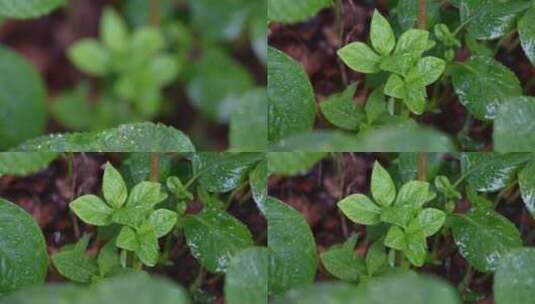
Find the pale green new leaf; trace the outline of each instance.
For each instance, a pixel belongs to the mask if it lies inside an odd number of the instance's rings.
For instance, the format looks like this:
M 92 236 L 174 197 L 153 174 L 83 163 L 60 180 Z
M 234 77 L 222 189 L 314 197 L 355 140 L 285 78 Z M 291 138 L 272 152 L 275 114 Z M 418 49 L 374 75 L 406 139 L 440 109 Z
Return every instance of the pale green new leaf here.
M 117 247 L 131 251 L 136 251 L 139 247 L 140 246 L 136 233 L 132 228 L 125 226 L 123 226 L 120 231 L 118 236 L 116 242 Z
M 439 58 L 431 56 L 427 56 L 420 59 L 417 64 L 415 68 L 416 68 L 417 72 L 422 78 L 425 85 L 429 85 L 437 81 L 440 77 L 444 71 L 446 66 L 445 61 Z
M 103 178 L 102 185 L 102 189 L 103 195 L 107 203 L 111 206 L 117 209 L 121 207 L 126 201 L 128 195 L 126 185 L 121 175 L 110 163 L 106 163 Z
M 385 95 L 386 95 L 400 99 L 405 99 L 407 94 L 407 93 L 404 81 L 401 77 L 395 74 L 391 74 L 388 78 L 384 88 L 384 91 Z
M 370 36 L 370 40 L 372 45 L 376 51 L 383 55 L 389 55 L 395 47 L 395 38 L 394 33 L 390 24 L 383 15 L 380 14 L 378 10 L 375 10 L 371 21 Z
M 398 193 L 395 204 L 396 206 L 406 205 L 411 207 L 415 209 L 421 207 L 428 201 L 429 195 L 429 183 L 421 181 L 409 181 L 401 187 Z
M 76 65 L 76 67 L 84 72 L 94 76 L 104 76 L 109 70 L 111 62 L 111 57 L 109 52 L 98 40 L 87 38 L 79 41 L 68 49 L 68 58 Z
M 128 198 L 127 206 L 131 206 L 131 207 L 139 205 L 150 207 L 154 206 L 158 203 L 165 199 L 161 191 L 161 184 L 153 182 L 143 181 L 132 188 L 132 189 Z
M 392 204 L 396 196 L 396 188 L 394 183 L 390 175 L 387 170 L 382 167 L 380 163 L 376 161 L 374 165 L 371 177 L 371 191 L 372 195 L 376 202 L 383 206 L 388 206 Z
M 177 221 L 177 213 L 173 211 L 166 209 L 159 209 L 151 213 L 149 217 L 149 222 L 154 229 L 155 234 L 157 238 L 163 237 L 171 231 L 174 227 Z
M 341 60 L 349 67 L 354 70 L 358 72 L 365 73 L 376 73 L 380 71 L 379 65 L 381 61 L 381 57 L 377 54 L 367 45 L 361 42 L 353 42 L 346 45 L 337 51 L 337 53 Z
M 391 226 L 388 231 L 385 238 L 384 243 L 387 247 L 399 250 L 405 250 L 407 247 L 407 241 L 405 235 L 405 234 L 401 228 L 397 226 Z
M 446 219 L 446 214 L 441 210 L 434 208 L 426 208 L 421 211 L 418 215 L 419 224 L 423 231 L 426 237 L 432 236 L 439 231 L 442 227 Z
M 110 224 L 114 210 L 110 207 L 102 200 L 98 197 L 94 195 L 84 195 L 71 202 L 69 206 L 74 213 L 84 222 L 93 225 L 100 226 L 104 226 Z
M 522 169 L 521 169 L 518 175 L 518 182 L 523 202 L 530 213 L 535 219 L 535 161 L 531 161 Z
M 427 49 L 429 41 L 429 32 L 424 30 L 416 29 L 412 29 L 403 33 L 400 37 L 398 41 L 395 49 L 394 54 L 399 54 L 408 53 L 412 55 L 416 58 L 422 55 L 425 50 Z
M 144 264 L 151 267 L 155 266 L 157 264 L 159 256 L 159 246 L 157 237 L 156 233 L 152 227 L 142 227 L 138 232 L 137 236 L 139 243 L 139 245 L 135 251 L 137 256 L 142 262 Z
M 371 225 L 378 224 L 380 221 L 381 208 L 372 202 L 369 198 L 362 194 L 353 194 L 346 197 L 337 203 L 338 208 L 351 220 L 356 223 L 366 225 Z
M 113 52 L 119 53 L 125 50 L 128 46 L 128 29 L 126 24 L 122 17 L 111 7 L 107 7 L 104 11 L 102 17 L 100 25 L 100 33 L 103 44 L 109 49 Z

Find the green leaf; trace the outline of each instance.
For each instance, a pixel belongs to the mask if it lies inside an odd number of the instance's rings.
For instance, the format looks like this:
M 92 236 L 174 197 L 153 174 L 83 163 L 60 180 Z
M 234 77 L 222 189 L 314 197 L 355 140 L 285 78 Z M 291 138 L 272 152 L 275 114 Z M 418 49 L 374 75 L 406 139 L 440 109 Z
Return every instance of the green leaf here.
M 530 159 L 532 155 L 525 153 L 512 153 L 508 154 L 490 153 L 463 153 L 461 156 L 461 166 L 463 174 L 468 174 L 467 180 L 474 190 L 482 192 L 491 192 L 496 191 L 505 187 L 514 181 L 516 174 L 520 167 Z
M 361 303 L 358 291 L 353 284 L 350 284 L 342 282 L 319 282 L 321 283 L 303 285 L 288 292 L 283 296 L 276 299 L 274 304 L 326 304 L 324 303 L 335 304 Z
M 320 104 L 320 108 L 323 115 L 330 123 L 340 128 L 350 130 L 358 130 L 364 118 L 363 108 L 357 104 L 352 100 L 357 88 L 357 83 L 354 83 L 346 88 L 344 92 L 330 96 L 329 98 Z
M 112 215 L 114 211 L 102 200 L 98 197 L 94 195 L 84 195 L 71 202 L 69 206 L 74 213 L 83 221 L 86 223 L 97 226 L 102 226 L 109 225 L 111 222 Z
M 137 256 L 142 262 L 144 264 L 151 267 L 155 266 L 157 264 L 159 256 L 159 248 L 158 239 L 155 230 L 149 225 L 141 227 L 137 234 L 137 238 L 139 242 L 139 245 L 135 251 Z
M 145 26 L 139 28 L 133 32 L 130 42 L 130 49 L 136 50 L 137 54 L 135 54 L 141 58 L 147 58 L 157 53 L 165 48 L 165 39 L 162 32 L 158 29 L 154 27 L 149 26 Z
M 4 152 L 0 154 L 0 176 L 5 175 L 10 175 L 23 176 L 37 172 L 47 166 L 57 157 L 57 153 L 49 152 Z
M 123 52 L 128 46 L 128 29 L 126 24 L 122 17 L 111 7 L 106 7 L 101 18 L 100 29 L 100 33 L 103 44 L 109 49 L 113 52 L 118 53 Z
M 103 178 L 102 185 L 102 189 L 103 195 L 107 203 L 111 206 L 117 209 L 121 207 L 126 201 L 128 195 L 126 185 L 121 175 L 110 163 L 106 163 Z
M 263 247 L 252 247 L 242 251 L 234 257 L 231 261 L 225 277 L 224 289 L 225 299 L 225 303 L 230 304 L 248 304 L 252 303 L 267 304 L 268 298 L 268 274 L 269 252 L 267 248 Z
M 427 253 L 427 246 L 426 239 L 423 227 L 421 227 L 419 219 L 414 219 L 409 225 L 406 231 L 406 240 L 407 246 L 403 251 L 411 263 L 416 266 L 420 267 L 424 265 Z
M 140 244 L 137 237 L 136 232 L 131 228 L 127 226 L 123 226 L 120 231 L 118 236 L 116 242 L 117 247 L 131 251 L 135 251 L 139 248 Z
M 0 16 L 11 18 L 24 19 L 31 18 L 35 18 L 47 14 L 58 7 L 62 6 L 67 2 L 64 0 L 0 0 Z
M 429 32 L 422 30 L 416 29 L 412 29 L 403 33 L 400 37 L 398 41 L 395 49 L 394 54 L 400 54 L 407 53 L 412 55 L 416 58 L 420 57 L 428 47 L 429 37 Z
M 322 9 L 330 6 L 331 2 L 328 0 L 269 0 L 267 13 L 268 21 L 287 23 L 296 23 L 312 17 Z
M 266 215 L 268 226 L 268 247 L 270 251 L 269 274 L 269 279 L 268 286 L 270 294 L 276 295 L 280 295 L 293 288 L 314 282 L 317 266 L 317 261 L 316 246 L 314 237 L 308 224 L 301 214 L 296 210 L 277 199 L 269 197 L 267 201 L 267 210 Z
M 346 45 L 337 51 L 337 54 L 344 63 L 349 67 L 355 71 L 368 74 L 369 73 L 378 73 L 380 70 L 379 65 L 382 58 L 377 54 L 367 45 L 361 42 L 354 42 Z
M 366 255 L 366 265 L 369 277 L 377 272 L 386 265 L 387 258 L 384 244 L 383 240 L 376 241 L 370 246 Z
M 371 21 L 370 36 L 370 40 L 372 45 L 377 52 L 383 55 L 389 55 L 392 51 L 394 49 L 396 40 L 395 39 L 394 33 L 390 24 L 385 17 L 380 14 L 378 10 L 374 10 L 373 16 Z
M 186 217 L 184 224 L 184 231 L 187 243 L 193 256 L 209 271 L 215 273 L 223 273 L 227 271 L 231 260 L 238 252 L 248 247 L 253 245 L 251 233 L 245 225 L 229 214 L 224 211 L 218 210 L 211 208 L 205 208 L 203 211 L 195 215 L 190 215 Z
M 64 92 L 58 97 L 54 101 L 50 106 L 50 110 L 55 120 L 56 120 L 63 126 L 71 130 L 81 131 L 91 129 L 94 125 L 94 120 L 97 114 L 95 105 L 90 102 L 89 95 L 89 87 L 85 84 L 80 84 L 75 89 Z
M 499 263 L 495 274 L 493 290 L 494 292 L 494 299 L 496 304 L 519 304 L 532 302 L 535 296 L 532 283 L 535 276 L 535 248 L 524 248 L 511 250 L 511 252 L 502 258 Z
M 417 63 L 415 68 L 417 72 L 422 78 L 425 85 L 429 85 L 437 81 L 443 73 L 446 65 L 444 60 L 436 57 L 431 56 L 427 56 L 420 59 Z
M 183 184 L 179 178 L 174 176 L 172 176 L 167 179 L 166 184 L 166 185 L 168 189 L 171 193 L 174 196 L 180 201 L 190 201 L 194 198 L 193 194 L 189 191 L 187 189 Z
M 193 105 L 206 117 L 220 123 L 226 123 L 230 120 L 231 114 L 236 108 L 240 106 L 240 101 L 244 93 L 252 89 L 254 84 L 252 77 L 248 70 L 222 49 L 212 47 L 205 50 L 201 58 L 195 62 L 191 77 L 188 81 L 186 91 Z
M 89 240 L 89 236 L 86 236 L 81 239 L 78 242 L 74 247 L 68 248 L 63 248 L 51 258 L 54 266 L 61 275 L 72 281 L 82 283 L 91 283 L 92 279 L 100 273 L 95 259 L 88 256 L 85 253 Z
M 412 113 L 419 115 L 423 114 L 425 107 L 427 94 L 426 89 L 422 81 L 418 79 L 411 79 L 407 78 L 405 82 L 405 86 L 406 94 L 405 98 L 403 100 L 404 103 L 409 109 Z
M 386 95 L 400 99 L 405 99 L 407 95 L 406 86 L 405 88 L 405 83 L 401 77 L 395 74 L 391 74 L 388 78 L 386 83 L 385 86 L 384 91 L 385 95 Z
M 465 106 L 472 115 L 479 119 L 494 119 L 499 106 L 509 100 L 513 96 L 522 95 L 522 90 L 519 80 L 513 72 L 493 58 L 480 56 L 473 56 L 467 61 L 456 65 L 456 69 L 451 73 L 453 85 L 461 103 Z
M 327 155 L 323 152 L 296 152 L 271 152 L 267 153 L 268 168 L 269 174 L 286 175 L 290 176 L 305 172 L 309 170 Z
M 435 188 L 440 192 L 444 194 L 446 198 L 451 199 L 459 200 L 463 197 L 462 196 L 451 183 L 448 177 L 442 175 L 435 177 Z
M 421 208 L 424 204 L 428 202 L 429 194 L 429 183 L 421 181 L 409 181 L 402 186 L 399 191 L 395 204 L 396 206 L 400 206 L 405 205 L 414 208 Z
M 535 219 L 535 161 L 531 160 L 523 169 L 521 169 L 518 175 L 518 181 L 522 199 L 527 209 Z
M 405 124 L 391 125 L 378 128 L 359 134 L 356 148 L 350 151 L 371 152 L 386 152 L 390 151 L 405 152 L 440 152 L 455 151 L 456 147 L 447 135 L 433 129 L 414 125 L 414 124 L 407 123 Z
M 94 76 L 104 76 L 109 70 L 111 62 L 111 58 L 109 53 L 98 40 L 87 38 L 79 41 L 69 48 L 68 53 L 69 58 L 77 68 L 84 72 Z
M 477 270 L 483 272 L 495 271 L 501 258 L 511 250 L 522 246 L 522 240 L 519 233 L 514 224 L 506 218 L 492 210 L 480 209 L 473 209 L 465 215 L 455 215 L 450 217 L 448 225 L 451 227 L 454 239 L 462 256 Z
M 146 122 L 142 123 L 125 124 L 118 127 L 95 133 L 78 133 L 56 134 L 49 135 L 27 141 L 21 145 L 13 149 L 15 151 L 38 151 L 61 152 L 85 152 L 89 151 L 112 152 L 194 152 L 195 149 L 188 137 L 178 130 L 164 125 Z
M 346 197 L 337 203 L 337 205 L 345 216 L 346 216 L 352 221 L 359 224 L 367 225 L 371 225 L 378 224 L 380 221 L 381 208 L 372 202 L 369 198 L 362 194 L 353 194 Z
M 144 221 L 146 220 L 150 213 L 152 207 L 145 205 L 137 205 L 135 206 L 129 206 L 123 207 L 115 211 L 112 217 L 112 221 L 117 224 L 129 226 L 133 228 L 139 228 Z
M 210 0 L 200 0 L 187 4 L 190 8 L 191 18 L 196 30 L 200 31 L 203 38 L 209 41 L 228 40 L 233 40 L 239 37 L 247 23 L 246 23 L 250 17 L 252 5 L 258 3 L 245 0 L 224 0 L 215 2 Z M 263 10 L 264 26 L 266 23 L 266 3 Z M 172 3 L 169 9 L 172 13 Z
M 194 174 L 200 176 L 198 180 L 201 185 L 208 191 L 221 193 L 230 191 L 237 187 L 244 180 L 251 168 L 263 158 L 263 154 L 257 153 L 227 153 L 205 152 L 195 154 L 192 160 L 193 170 Z
M 154 229 L 157 238 L 160 238 L 168 234 L 174 227 L 177 222 L 177 213 L 173 211 L 166 209 L 158 209 L 153 212 L 149 217 L 149 222 Z
M 535 122 L 532 115 L 535 115 L 535 98 L 524 96 L 520 97 L 513 97 L 507 98 L 505 102 L 499 107 L 494 124 L 494 130 L 493 134 L 494 146 L 495 151 L 504 152 L 531 152 L 535 150 Z
M 401 228 L 397 226 L 391 226 L 388 231 L 385 238 L 384 243 L 387 247 L 399 250 L 405 250 L 407 247 L 407 241 L 405 235 L 405 234 Z
M 524 52 L 533 65 L 535 66 L 535 28 L 532 24 L 532 20 L 535 20 L 535 8 L 533 5 L 523 16 L 518 22 L 518 32 L 521 43 L 522 49 L 523 47 Z
M 161 184 L 159 183 L 145 181 L 140 183 L 133 187 L 128 198 L 127 206 L 131 207 L 138 206 L 145 206 L 150 208 L 154 206 L 165 199 L 162 195 Z
M 399 0 L 397 6 L 397 18 L 398 22 L 401 27 L 402 31 L 405 31 L 415 27 L 418 17 L 418 0 Z M 428 28 L 432 28 L 433 25 L 439 22 L 441 16 L 440 11 L 440 5 L 433 0 L 426 0 L 426 10 L 427 22 Z
M 45 86 L 37 70 L 25 59 L 16 53 L 0 44 L 0 107 L 2 110 L 2 115 L 0 121 L 0 150 L 4 151 L 13 146 L 18 144 L 23 141 L 41 134 L 45 131 L 46 117 L 46 113 L 45 106 L 47 95 Z
M 370 94 L 366 103 L 365 108 L 366 115 L 368 124 L 372 124 L 382 115 L 386 112 L 386 104 L 383 95 L 383 88 L 377 88 Z
M 338 131 L 322 130 L 315 130 L 309 132 L 293 135 L 285 138 L 270 146 L 269 151 L 279 151 L 283 152 L 300 151 L 333 152 L 358 151 L 359 145 L 355 135 Z
M 357 282 L 362 274 L 366 273 L 366 267 L 363 258 L 354 254 L 354 248 L 357 242 L 357 236 L 355 235 L 346 240 L 344 244 L 333 246 L 321 254 L 320 258 L 323 265 L 330 274 L 339 279 L 350 282 Z
M 115 269 L 120 268 L 119 255 L 114 241 L 110 241 L 102 247 L 99 253 L 97 260 L 98 267 L 100 275 L 104 276 L 108 274 Z
M 426 237 L 432 236 L 439 231 L 442 227 L 446 219 L 446 214 L 441 210 L 433 208 L 426 208 L 421 211 L 418 215 L 419 224 L 423 231 Z
M 405 77 L 410 68 L 414 66 L 415 62 L 415 59 L 413 55 L 409 53 L 403 53 L 401 54 L 397 54 L 384 57 L 381 59 L 380 68 L 381 70 L 391 72 Z
M 258 163 L 255 167 L 249 174 L 249 183 L 251 190 L 253 198 L 260 211 L 265 215 L 266 209 L 266 202 L 268 193 L 267 189 L 268 175 L 268 160 L 266 159 Z
M 274 48 L 269 47 L 268 50 L 268 100 L 269 142 L 276 141 L 290 135 L 308 131 L 313 128 L 315 118 L 316 104 L 313 89 L 308 76 L 301 65 L 284 53 Z
M 529 2 L 516 0 L 504 2 L 499 0 L 462 0 L 460 7 L 461 22 L 469 21 L 467 29 L 471 36 L 477 39 L 495 39 L 504 35 L 513 29 L 516 21 L 519 14 L 529 6 Z
M 390 175 L 386 169 L 384 169 L 378 161 L 375 161 L 371 177 L 371 192 L 373 197 L 376 202 L 383 206 L 388 206 L 392 204 L 396 196 L 396 188 L 392 179 Z
M 39 227 L 32 217 L 21 208 L 6 200 L 0 199 L 0 297 L 15 290 L 23 287 L 41 284 L 45 281 L 48 267 L 48 256 L 44 237 Z
M 413 209 L 409 206 L 389 206 L 383 208 L 381 212 L 381 216 L 380 217 L 382 222 L 393 224 L 402 227 L 406 227 L 414 215 Z
M 254 152 L 252 151 L 265 151 L 268 143 L 267 138 L 268 138 L 267 95 L 266 90 L 258 88 L 245 93 L 240 99 L 239 104 L 231 114 L 229 135 L 230 145 L 232 151 Z

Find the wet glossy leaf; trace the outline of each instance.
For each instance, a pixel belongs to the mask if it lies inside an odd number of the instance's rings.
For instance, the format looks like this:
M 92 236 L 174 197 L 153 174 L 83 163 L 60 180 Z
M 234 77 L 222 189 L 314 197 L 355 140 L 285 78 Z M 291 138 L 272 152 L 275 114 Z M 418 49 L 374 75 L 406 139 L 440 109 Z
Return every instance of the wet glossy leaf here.
M 396 188 L 392 179 L 390 175 L 387 170 L 382 167 L 380 163 L 376 161 L 374 164 L 372 173 L 371 178 L 371 191 L 372 195 L 376 202 L 383 206 L 388 206 L 392 204 L 396 196 Z
M 145 122 L 141 123 L 126 124 L 118 127 L 99 132 L 55 134 L 45 136 L 27 141 L 21 145 L 13 149 L 15 151 L 39 151 L 62 152 L 84 152 L 88 151 L 111 152 L 194 152 L 195 150 L 189 138 L 180 131 L 174 128 L 159 124 Z
M 248 247 L 253 245 L 251 233 L 245 225 L 229 214 L 224 211 L 209 208 L 205 208 L 203 211 L 195 215 L 187 216 L 184 223 L 184 231 L 188 246 L 193 256 L 209 271 L 215 273 L 223 273 L 227 271 L 231 260 L 238 252 Z
M 64 5 L 67 2 L 64 0 L 0 0 L 0 15 L 5 17 L 22 19 L 39 17 L 40 16 L 46 14 L 59 7 Z
M 531 160 L 523 169 L 521 169 L 518 175 L 518 180 L 519 186 L 521 193 L 522 199 L 526 207 L 533 217 L 535 218 L 535 161 Z
M 500 261 L 494 279 L 495 304 L 520 304 L 532 302 L 535 296 L 535 292 L 532 287 L 535 282 L 535 248 L 524 248 L 512 250 L 504 257 Z
M 314 130 L 314 131 L 292 135 L 280 140 L 274 144 L 271 145 L 269 150 L 274 152 L 277 151 L 285 152 L 296 151 L 334 152 L 359 151 L 359 144 L 356 137 L 352 134 L 337 131 L 321 130 Z
M 495 150 L 501 152 L 531 152 L 535 150 L 535 120 L 533 120 L 535 113 L 535 98 L 531 97 L 523 96 L 510 98 L 499 107 L 494 124 L 494 130 L 493 137 Z
M 396 40 L 395 39 L 394 33 L 390 24 L 383 15 L 380 14 L 379 11 L 375 10 L 371 21 L 370 36 L 370 40 L 372 45 L 376 51 L 383 55 L 389 55 L 392 51 L 394 49 Z
M 337 53 L 341 60 L 349 67 L 354 70 L 358 72 L 365 73 L 376 73 L 380 71 L 379 65 L 382 58 L 372 50 L 369 46 L 364 43 L 360 42 L 353 42 L 346 45 L 337 51 Z
M 314 124 L 316 103 L 312 86 L 302 66 L 297 62 L 284 53 L 274 48 L 268 48 L 268 101 L 269 141 L 275 141 L 291 135 L 311 130 Z
M 347 87 L 344 92 L 332 95 L 326 100 L 320 103 L 320 108 L 323 115 L 330 123 L 340 128 L 350 130 L 358 130 L 360 125 L 363 121 L 364 117 L 364 109 L 352 100 L 357 88 L 357 84 L 355 83 Z
M 57 157 L 57 153 L 51 152 L 4 152 L 0 154 L 0 176 L 5 175 L 18 175 L 22 176 L 30 174 L 38 171 L 45 168 L 51 162 Z
M 503 216 L 491 210 L 479 209 L 474 209 L 464 215 L 454 215 L 449 218 L 449 226 L 451 227 L 456 244 L 462 256 L 477 270 L 483 272 L 495 271 L 501 258 L 511 250 L 522 246 L 522 242 L 519 232 L 513 223 Z
M 524 52 L 534 66 L 535 66 L 535 28 L 532 23 L 535 18 L 535 6 L 532 6 L 523 16 L 518 23 L 518 31 L 521 43 L 522 49 L 523 47 Z
M 529 6 L 529 2 L 515 0 L 505 2 L 497 0 L 462 0 L 460 7 L 461 20 L 464 21 L 471 19 L 468 24 L 467 29 L 470 34 L 477 39 L 495 39 L 504 35 L 514 27 L 518 15 Z
M 2 110 L 0 113 L 0 150 L 4 151 L 23 141 L 41 134 L 45 131 L 46 113 L 45 107 L 46 95 L 46 89 L 36 69 L 29 62 L 19 55 L 0 44 L 0 107 Z
M 468 61 L 458 64 L 455 70 L 452 74 L 453 85 L 461 103 L 478 119 L 494 119 L 500 105 L 508 101 L 510 97 L 522 94 L 522 90 L 519 80 L 513 72 L 494 59 L 489 57 L 477 56 L 472 56 Z
M 249 174 L 249 182 L 253 198 L 256 204 L 262 213 L 266 213 L 266 203 L 268 191 L 267 187 L 268 177 L 268 160 L 266 159 L 258 163 L 255 167 Z
M 330 274 L 337 278 L 345 281 L 354 282 L 358 281 L 360 276 L 361 275 L 366 273 L 366 267 L 363 258 L 354 253 L 354 248 L 357 242 L 357 236 L 351 236 L 344 244 L 334 245 L 327 250 L 320 254 L 320 258 L 323 265 Z
M 252 247 L 242 251 L 234 257 L 231 261 L 225 277 L 225 283 L 224 288 L 225 300 L 227 304 L 248 304 L 253 303 L 264 304 L 268 304 L 268 274 L 269 252 L 265 247 Z
M 269 294 L 280 295 L 289 290 L 296 287 L 308 284 L 313 282 L 315 277 L 317 266 L 316 246 L 314 237 L 307 223 L 301 214 L 293 208 L 274 198 L 268 198 L 267 203 L 267 211 L 266 216 L 268 224 L 268 247 L 270 251 L 269 274 Z
M 230 150 L 235 151 L 251 152 L 256 151 L 265 151 L 268 143 L 267 139 L 268 135 L 267 98 L 267 94 L 265 89 L 255 89 L 244 94 L 241 98 L 239 104 L 231 114 L 229 135 L 230 145 Z
M 48 256 L 45 241 L 42 233 L 39 227 L 32 217 L 19 207 L 6 200 L 0 199 L 0 297 L 19 288 L 38 285 L 43 283 L 46 277 L 48 265 Z
M 461 162 L 462 172 L 470 172 L 467 178 L 467 180 L 474 190 L 482 192 L 489 192 L 496 191 L 503 188 L 512 182 L 515 178 L 516 173 L 521 165 L 525 164 L 531 157 L 529 154 L 523 153 L 500 154 L 496 153 L 463 153 L 461 156 Z
M 302 21 L 312 17 L 322 9 L 331 5 L 330 0 L 268 0 L 268 10 L 267 12 L 269 21 L 288 23 L 294 23 Z
M 114 211 L 111 207 L 106 204 L 103 200 L 98 197 L 94 195 L 85 195 L 78 198 L 69 204 L 70 209 L 84 222 L 92 225 L 101 226 L 107 225 L 111 223 L 112 215 Z
M 259 153 L 227 153 L 205 152 L 195 154 L 192 161 L 194 174 L 200 175 L 198 182 L 207 190 L 211 192 L 227 192 L 237 187 L 244 179 L 253 166 L 263 159 L 263 155 Z
M 362 194 L 353 194 L 346 197 L 337 203 L 338 208 L 342 211 L 342 213 L 355 223 L 366 225 L 371 225 L 378 224 L 380 221 L 381 208 L 371 201 L 369 198 Z
M 268 166 L 268 170 L 270 174 L 285 175 L 293 175 L 306 172 L 310 169 L 317 163 L 327 155 L 323 152 L 271 152 L 267 154 Z

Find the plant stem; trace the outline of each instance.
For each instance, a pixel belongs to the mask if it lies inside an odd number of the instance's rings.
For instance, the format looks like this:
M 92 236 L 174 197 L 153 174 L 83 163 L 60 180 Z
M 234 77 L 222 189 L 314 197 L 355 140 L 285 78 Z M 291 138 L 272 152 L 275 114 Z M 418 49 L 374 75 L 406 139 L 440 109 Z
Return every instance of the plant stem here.
M 426 5 L 426 1 L 428 0 L 419 0 L 418 3 L 418 28 L 424 30 L 426 30 L 427 26 Z
M 159 170 L 160 156 L 158 153 L 152 152 L 150 155 L 150 161 L 151 165 L 150 170 L 150 181 L 153 182 L 158 182 L 159 180 Z
M 459 284 L 458 286 L 458 290 L 461 292 L 468 288 L 472 279 L 473 274 L 473 270 L 471 266 L 468 266 L 468 267 L 462 280 Z
M 158 27 L 160 26 L 160 18 L 161 20 L 160 11 L 160 0 L 150 0 L 149 5 L 149 21 L 151 26 Z
M 418 180 L 423 181 L 427 181 L 427 174 L 428 168 L 427 170 L 428 164 L 428 157 L 427 153 L 423 152 L 419 152 L 417 158 L 417 176 Z

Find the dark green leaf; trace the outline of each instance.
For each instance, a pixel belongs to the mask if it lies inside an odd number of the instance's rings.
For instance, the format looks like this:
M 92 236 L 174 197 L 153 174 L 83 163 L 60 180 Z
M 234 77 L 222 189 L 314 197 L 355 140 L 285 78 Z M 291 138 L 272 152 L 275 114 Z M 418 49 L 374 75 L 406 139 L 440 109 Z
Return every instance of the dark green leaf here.
M 337 304 L 360 303 L 358 289 L 353 285 L 337 282 L 324 282 L 320 283 L 307 285 L 288 291 L 285 295 L 274 302 L 276 304 Z
M 282 202 L 274 198 L 268 198 L 266 216 L 268 224 L 268 246 L 270 250 L 269 277 L 269 290 L 271 294 L 280 295 L 290 289 L 313 282 L 316 273 L 317 263 L 316 246 L 313 235 L 307 223 L 303 217 L 299 212 Z
M 493 289 L 495 297 L 494 299 L 496 304 L 520 304 L 532 302 L 535 296 L 535 292 L 533 288 L 533 281 L 535 277 L 535 248 L 522 248 L 513 250 L 501 259 L 498 265 L 494 279 L 494 285 Z
M 209 271 L 223 273 L 227 271 L 231 260 L 239 251 L 253 245 L 251 233 L 245 225 L 229 214 L 224 211 L 209 208 L 205 208 L 201 213 L 194 215 L 187 216 L 184 223 L 184 231 L 188 245 L 193 256 Z
M 312 17 L 322 9 L 331 5 L 330 0 L 268 0 L 268 9 L 267 14 L 269 22 L 270 21 L 288 23 L 294 23 L 302 21 Z
M 531 97 L 522 96 L 509 98 L 499 107 L 494 124 L 494 131 L 493 135 L 494 143 L 494 150 L 501 152 L 531 152 L 535 150 L 535 121 L 533 118 L 535 114 L 535 98 Z
M 19 288 L 29 286 L 41 284 L 45 281 L 48 267 L 48 256 L 45 241 L 42 233 L 39 227 L 32 217 L 19 207 L 6 200 L 0 199 L 0 297 Z
M 405 31 L 415 27 L 418 17 L 418 0 L 399 0 L 397 7 L 397 20 L 400 25 L 402 30 Z M 426 0 L 426 8 L 427 24 L 428 28 L 430 28 L 440 20 L 440 4 L 433 0 Z
M 59 7 L 64 5 L 67 2 L 64 0 L 0 0 L 0 16 L 22 19 L 33 18 L 46 14 Z
M 321 254 L 320 258 L 323 265 L 330 274 L 337 278 L 345 281 L 354 282 L 358 281 L 362 274 L 366 273 L 366 267 L 363 258 L 354 254 L 354 248 L 357 242 L 357 235 L 351 237 L 343 244 L 333 246 Z
M 270 174 L 284 175 L 294 175 L 305 172 L 309 170 L 317 163 L 327 155 L 323 152 L 271 152 L 267 154 L 268 166 L 268 170 Z
M 91 283 L 92 279 L 100 273 L 95 259 L 87 256 L 85 252 L 89 241 L 89 236 L 85 236 L 84 238 L 80 239 L 74 247 L 64 248 L 54 255 L 52 259 L 53 264 L 60 274 L 72 281 L 82 283 Z
M 0 154 L 0 176 L 5 175 L 13 175 L 22 176 L 34 173 L 44 168 L 57 157 L 57 153 L 51 152 L 4 152 Z
M 523 47 L 524 52 L 534 66 L 535 66 L 535 28 L 532 23 L 535 18 L 535 6 L 532 6 L 523 16 L 518 23 L 518 31 L 521 43 L 522 49 Z
M 314 130 L 314 131 L 293 135 L 280 140 L 270 146 L 270 151 L 278 151 L 282 152 L 299 151 L 332 152 L 357 151 L 359 150 L 357 138 L 351 134 L 337 131 L 321 130 Z
M 345 91 L 331 96 L 326 100 L 320 104 L 320 108 L 323 115 L 330 123 L 340 128 L 350 130 L 357 130 L 364 119 L 364 115 L 362 107 L 357 104 L 352 100 L 357 88 L 357 84 L 354 83 L 347 87 Z
M 492 210 L 478 209 L 473 209 L 465 215 L 454 215 L 449 218 L 449 225 L 453 231 L 453 236 L 461 254 L 473 267 L 479 271 L 484 272 L 495 271 L 501 258 L 511 250 L 522 246 L 522 242 L 519 231 L 516 229 L 515 225 L 506 218 Z
M 268 161 L 266 158 L 256 165 L 254 169 L 250 172 L 249 177 L 249 182 L 254 201 L 262 213 L 266 212 L 267 189 L 268 175 Z
M 494 119 L 499 106 L 503 103 L 508 101 L 510 97 L 522 94 L 522 89 L 519 81 L 514 73 L 493 58 L 480 56 L 472 56 L 468 61 L 458 64 L 456 69 L 452 74 L 452 79 L 455 91 L 463 105 L 478 119 Z
M 276 141 L 290 135 L 311 130 L 314 125 L 316 106 L 313 89 L 306 73 L 301 65 L 284 53 L 274 48 L 268 48 L 268 110 L 269 132 L 269 142 Z
M 256 89 L 246 93 L 242 96 L 238 105 L 232 113 L 230 121 L 230 129 L 229 133 L 230 147 L 232 151 L 245 151 L 249 152 L 258 151 L 265 151 L 268 143 L 267 136 L 268 123 L 267 112 L 267 94 L 265 89 Z
M 518 181 L 523 201 L 526 207 L 533 217 L 535 218 L 535 161 L 531 160 L 523 169 L 521 169 L 518 175 Z

